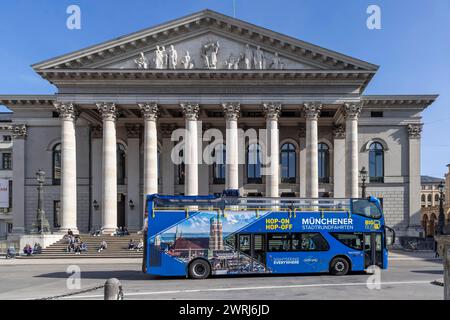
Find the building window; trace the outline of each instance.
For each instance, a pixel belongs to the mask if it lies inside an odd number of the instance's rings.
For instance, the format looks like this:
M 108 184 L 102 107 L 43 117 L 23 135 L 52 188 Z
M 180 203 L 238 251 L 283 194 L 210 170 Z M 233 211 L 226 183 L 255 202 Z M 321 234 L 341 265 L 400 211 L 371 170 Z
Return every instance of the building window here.
M 439 200 L 439 194 L 435 194 L 435 202 L 438 202 Z
M 177 172 L 178 180 L 178 184 L 183 185 L 185 182 L 185 165 L 184 160 L 177 166 L 178 168 Z M 180 159 L 184 159 L 184 154 L 183 150 L 180 150 L 179 155 Z
M 281 148 L 281 154 L 280 158 L 281 162 L 281 179 L 282 183 L 296 183 L 296 153 L 295 146 L 290 143 L 285 143 Z
M 10 135 L 3 135 L 3 142 L 10 142 L 12 139 Z
M 116 152 L 117 158 L 117 184 L 121 185 L 125 185 L 126 167 L 126 155 L 125 148 L 122 144 L 118 143 L 117 146 L 117 154 Z
M 213 166 L 213 183 L 216 184 L 224 184 L 225 182 L 226 152 L 226 146 L 223 144 L 217 144 L 214 149 L 213 152 L 214 161 Z
M 9 180 L 9 205 L 10 211 L 13 207 L 13 180 Z
M 12 158 L 11 153 L 3 153 L 2 156 L 2 169 L 5 170 L 11 170 L 12 168 Z
M 380 183 L 384 183 L 384 149 L 381 143 L 375 142 L 370 145 L 369 152 L 369 172 L 370 182 Z
M 423 194 L 422 193 L 421 200 L 423 202 L 427 201 L 426 200 L 426 196 Z
M 371 113 L 371 117 L 374 118 L 380 118 L 384 116 L 382 111 L 372 111 Z
M 427 199 L 429 204 L 431 204 L 432 200 L 432 195 L 430 194 L 428 194 Z
M 318 146 L 318 150 L 319 180 L 320 183 L 329 183 L 330 169 L 330 154 L 328 145 L 324 143 L 319 143 Z
M 60 228 L 61 226 L 60 206 L 60 202 L 59 200 L 55 200 L 53 203 L 53 227 L 56 228 Z
M 253 183 L 258 184 L 262 183 L 261 168 L 261 164 L 260 157 L 261 153 L 259 144 L 250 144 L 247 150 L 247 183 Z
M 58 144 L 53 147 L 52 155 L 53 154 L 52 158 L 53 160 L 52 170 L 53 184 L 56 185 L 60 185 L 61 181 L 61 144 Z

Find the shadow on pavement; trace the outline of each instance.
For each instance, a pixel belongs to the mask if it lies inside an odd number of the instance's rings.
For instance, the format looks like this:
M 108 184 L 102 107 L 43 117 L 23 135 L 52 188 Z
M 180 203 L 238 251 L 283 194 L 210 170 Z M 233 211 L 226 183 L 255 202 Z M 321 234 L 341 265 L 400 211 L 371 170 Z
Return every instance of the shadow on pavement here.
M 428 274 L 443 275 L 443 270 L 412 270 L 411 272 L 415 273 Z

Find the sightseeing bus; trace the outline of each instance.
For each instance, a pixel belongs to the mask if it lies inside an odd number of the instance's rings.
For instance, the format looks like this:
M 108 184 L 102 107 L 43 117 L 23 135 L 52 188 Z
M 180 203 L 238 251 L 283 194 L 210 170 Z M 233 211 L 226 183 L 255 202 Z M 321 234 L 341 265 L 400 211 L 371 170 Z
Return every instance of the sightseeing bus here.
M 203 279 L 213 275 L 330 273 L 334 275 L 345 275 L 350 272 L 367 270 L 370 265 L 384 269 L 388 268 L 388 256 L 387 245 L 394 241 L 395 235 L 394 231 L 386 226 L 379 200 L 374 197 L 363 199 L 335 199 L 327 198 L 319 199 L 239 197 L 237 190 L 228 190 L 219 196 L 174 196 L 152 195 L 147 196 L 147 215 L 144 239 L 143 271 L 148 274 L 160 276 L 185 276 L 196 279 Z

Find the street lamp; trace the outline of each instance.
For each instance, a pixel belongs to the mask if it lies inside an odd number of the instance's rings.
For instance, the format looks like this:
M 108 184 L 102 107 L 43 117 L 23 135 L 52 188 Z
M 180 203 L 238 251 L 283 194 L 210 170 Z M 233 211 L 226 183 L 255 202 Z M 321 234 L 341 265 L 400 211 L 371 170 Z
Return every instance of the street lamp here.
M 40 168 L 36 173 L 36 179 L 38 183 L 38 199 L 37 216 L 35 221 L 32 226 L 32 233 L 42 234 L 50 232 L 50 226 L 48 221 L 45 216 L 45 211 L 43 207 L 43 196 L 44 198 L 43 186 L 45 182 L 45 172 Z
M 368 173 L 365 167 L 362 167 L 362 168 L 359 173 L 360 173 L 360 176 L 362 183 L 361 187 L 362 191 L 362 198 L 365 198 L 366 196 L 366 182 L 368 175 Z
M 443 181 L 441 181 L 438 187 L 440 197 L 439 200 L 439 213 L 437 230 L 437 234 L 440 235 L 444 234 L 445 220 L 444 209 L 443 205 L 444 195 L 444 185 Z

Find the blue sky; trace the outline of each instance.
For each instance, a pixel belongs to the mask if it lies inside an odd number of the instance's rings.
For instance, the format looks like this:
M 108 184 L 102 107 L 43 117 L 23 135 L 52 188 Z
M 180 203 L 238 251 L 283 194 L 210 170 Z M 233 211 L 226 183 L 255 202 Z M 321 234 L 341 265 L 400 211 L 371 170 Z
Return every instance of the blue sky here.
M 439 100 L 423 113 L 423 120 L 425 124 L 422 142 L 422 175 L 443 176 L 450 159 L 450 0 L 322 0 L 236 0 L 236 17 L 243 20 L 382 66 L 366 91 L 365 94 L 440 94 Z M 15 0 L 0 2 L 0 94 L 40 94 L 55 93 L 55 88 L 32 71 L 31 64 L 139 30 L 207 8 L 229 15 L 233 15 L 233 0 L 140 0 L 115 1 L 107 0 Z M 82 30 L 67 30 L 66 25 L 66 8 L 72 4 L 80 5 L 82 13 Z M 366 26 L 367 15 L 366 10 L 370 4 L 380 5 L 382 15 L 382 30 L 369 30 Z

